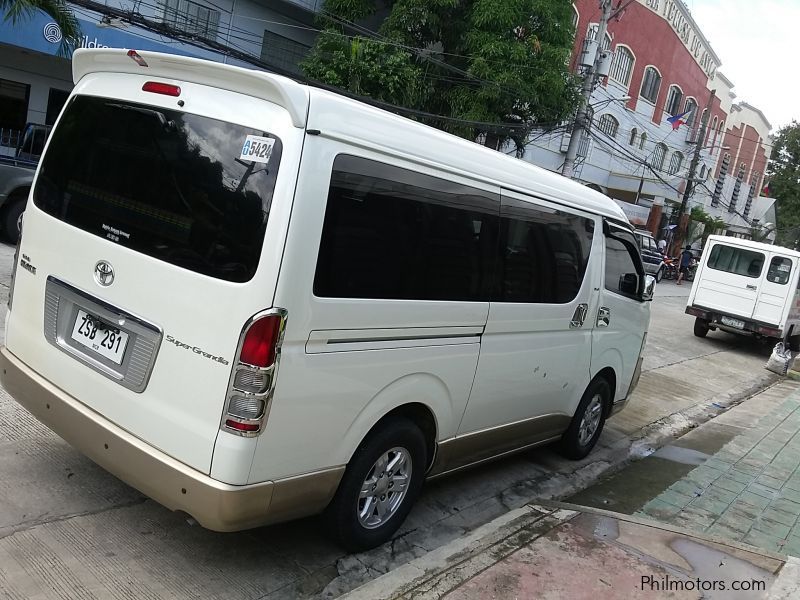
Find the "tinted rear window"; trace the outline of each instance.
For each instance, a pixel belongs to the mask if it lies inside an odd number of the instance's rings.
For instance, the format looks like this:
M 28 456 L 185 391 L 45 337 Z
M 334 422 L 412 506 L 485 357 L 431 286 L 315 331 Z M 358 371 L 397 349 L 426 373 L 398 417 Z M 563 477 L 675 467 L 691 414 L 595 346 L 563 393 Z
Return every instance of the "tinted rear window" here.
M 70 103 L 54 135 L 43 161 L 34 194 L 35 206 L 72 226 L 153 257 L 202 274 L 234 282 L 251 280 L 258 265 L 282 149 L 280 140 L 268 133 L 205 117 L 104 98 L 78 96 Z M 240 159 L 249 135 L 262 139 L 263 156 L 257 161 Z
M 765 257 L 762 253 L 721 244 L 717 244 L 712 249 L 707 263 L 710 268 L 717 270 L 753 278 L 758 278 L 761 274 Z

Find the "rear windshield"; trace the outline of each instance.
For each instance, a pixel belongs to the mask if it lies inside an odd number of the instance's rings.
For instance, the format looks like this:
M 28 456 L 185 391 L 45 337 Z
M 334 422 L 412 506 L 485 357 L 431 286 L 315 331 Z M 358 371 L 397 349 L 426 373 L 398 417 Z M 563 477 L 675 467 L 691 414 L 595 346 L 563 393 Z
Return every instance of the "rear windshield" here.
M 280 140 L 266 132 L 208 118 L 154 107 L 98 97 L 78 96 L 72 100 L 54 132 L 33 193 L 36 206 L 62 221 L 115 243 L 192 271 L 228 281 L 243 282 L 252 278 L 258 265 L 282 149 Z
M 761 274 L 765 257 L 762 253 L 721 244 L 717 244 L 712 249 L 707 263 L 709 268 L 735 274 L 753 278 L 758 278 Z

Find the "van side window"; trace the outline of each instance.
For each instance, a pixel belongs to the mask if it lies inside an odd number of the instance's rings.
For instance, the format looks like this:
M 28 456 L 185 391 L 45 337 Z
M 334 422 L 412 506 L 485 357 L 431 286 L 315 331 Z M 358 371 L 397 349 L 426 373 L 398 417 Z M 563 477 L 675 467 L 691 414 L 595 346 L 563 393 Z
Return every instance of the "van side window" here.
M 723 244 L 716 244 L 712 249 L 707 264 L 709 268 L 752 278 L 758 278 L 761 274 L 765 258 L 764 254 L 746 249 L 730 246 Z
M 632 235 L 624 232 L 616 232 L 612 235 L 606 235 L 605 289 L 624 296 L 638 299 L 642 288 L 644 275 L 636 244 Z
M 314 282 L 314 293 L 317 297 L 471 301 L 488 301 L 495 267 L 499 213 L 499 196 L 479 189 L 359 157 L 339 155 L 334 162 Z
M 789 258 L 776 256 L 771 260 L 767 275 L 767 280 L 775 284 L 785 285 L 789 280 L 791 270 L 792 262 Z
M 504 302 L 537 303 L 568 303 L 576 297 L 582 284 L 588 262 L 594 229 L 594 222 L 588 218 L 522 201 L 503 198 L 501 212 L 501 268 L 499 288 L 493 299 Z

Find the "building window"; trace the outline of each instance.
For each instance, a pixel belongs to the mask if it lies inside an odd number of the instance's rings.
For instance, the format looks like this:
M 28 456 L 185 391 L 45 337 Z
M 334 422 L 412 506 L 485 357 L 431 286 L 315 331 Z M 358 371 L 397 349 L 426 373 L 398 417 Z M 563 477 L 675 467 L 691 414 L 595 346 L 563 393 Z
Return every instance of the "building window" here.
M 650 66 L 645 69 L 644 76 L 641 88 L 640 96 L 653 103 L 655 103 L 657 99 L 661 82 L 661 76 L 657 70 L 654 67 Z
M 675 152 L 672 156 L 670 162 L 668 173 L 672 175 L 677 174 L 683 165 L 684 157 L 681 152 Z
M 631 131 L 631 133 L 629 141 L 629 145 L 634 146 L 636 143 L 638 132 L 637 128 L 634 127 Z
M 656 144 L 653 156 L 652 166 L 657 170 L 662 170 L 663 168 L 667 150 L 667 146 L 662 143 Z
M 679 87 L 674 85 L 670 87 L 665 106 L 665 111 L 668 115 L 673 116 L 679 114 L 683 95 Z
M 705 141 L 705 145 L 708 146 L 709 144 L 709 139 L 713 133 L 713 138 L 710 145 L 712 155 L 714 152 L 714 148 L 717 142 L 717 130 L 718 117 L 714 116 L 711 126 L 709 130 Z
M 692 98 L 687 98 L 684 107 L 683 112 L 688 113 L 686 117 L 687 125 L 690 131 L 694 126 L 696 121 L 697 105 L 696 101 Z
M 61 110 L 66 102 L 70 92 L 52 87 L 49 91 L 48 100 L 45 123 L 47 125 L 53 125 Z
M 279 68 L 295 73 L 300 73 L 299 63 L 306 57 L 309 47 L 301 43 L 270 31 L 265 30 L 263 38 L 261 56 L 262 61 Z
M 639 149 L 644 149 L 645 145 L 647 141 L 647 136 L 646 132 L 643 132 L 641 138 L 640 142 Z
M 599 23 L 590 23 L 587 32 L 587 40 L 595 40 L 599 29 Z M 606 50 L 610 49 L 612 41 L 611 37 L 607 31 L 604 41 L 602 45 L 602 49 Z
M 179 31 L 210 39 L 215 39 L 217 35 L 220 15 L 219 11 L 207 8 L 201 4 L 187 0 L 162 0 L 163 10 L 163 22 Z
M 634 63 L 634 58 L 632 53 L 626 46 L 617 45 L 609 76 L 613 80 L 627 88 L 630 82 Z
M 699 178 L 703 180 L 706 179 L 707 172 L 707 168 L 705 164 L 704 163 L 701 167 L 700 174 Z
M 24 129 L 27 119 L 30 86 L 22 83 L 0 79 L 0 146 L 16 146 L 20 132 Z
M 600 118 L 598 122 L 598 129 L 602 132 L 613 138 L 616 137 L 619 127 L 619 123 L 612 115 L 608 114 L 603 114 Z

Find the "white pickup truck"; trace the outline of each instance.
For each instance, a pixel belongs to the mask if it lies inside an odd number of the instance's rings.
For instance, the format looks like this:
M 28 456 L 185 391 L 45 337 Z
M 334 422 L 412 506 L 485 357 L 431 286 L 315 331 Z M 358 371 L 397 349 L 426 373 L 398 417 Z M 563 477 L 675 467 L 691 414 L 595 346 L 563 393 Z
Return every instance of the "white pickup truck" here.
M 709 236 L 700 261 L 685 312 L 695 317 L 694 334 L 699 337 L 705 337 L 709 330 L 719 329 L 728 332 L 765 338 L 782 339 L 787 338 L 793 350 L 800 350 L 800 296 L 798 292 L 798 280 L 800 276 L 800 252 L 777 246 L 732 237 Z

